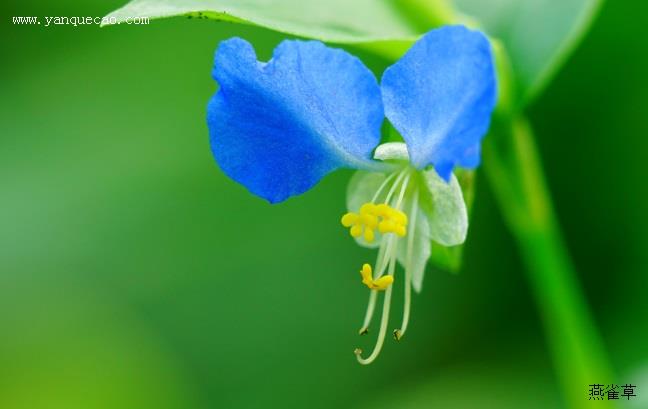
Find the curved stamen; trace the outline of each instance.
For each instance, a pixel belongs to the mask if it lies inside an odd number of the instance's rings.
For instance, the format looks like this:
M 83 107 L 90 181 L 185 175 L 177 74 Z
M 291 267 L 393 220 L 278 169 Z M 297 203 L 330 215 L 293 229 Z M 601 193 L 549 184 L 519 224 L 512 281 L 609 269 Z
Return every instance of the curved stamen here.
M 407 169 L 405 169 L 399 173 L 398 176 L 392 185 L 390 189 L 387 194 L 386 199 L 385 197 L 384 203 L 389 203 L 398 186 L 401 184 L 401 181 L 406 174 L 407 173 Z
M 378 295 L 376 290 L 371 290 L 363 324 L 359 331 L 359 335 L 364 335 L 368 333 L 369 326 L 372 320 Z M 411 175 L 404 169 L 392 186 L 387 196 L 386 200 L 390 200 L 402 178 L 406 176 L 406 178 L 401 185 L 398 199 L 396 205 L 399 210 Z M 376 267 L 374 277 L 375 280 L 383 275 L 387 265 L 389 255 L 385 251 L 387 240 L 383 239 L 381 244 L 376 262 Z
M 371 322 L 374 313 L 377 296 L 377 290 L 371 290 L 363 324 L 359 331 L 359 335 L 364 335 L 368 333 L 368 328 Z M 385 253 L 387 241 L 382 239 L 379 249 L 375 265 L 375 273 L 373 278 L 376 279 L 383 274 L 387 264 L 387 257 Z
M 371 290 L 363 324 L 360 330 L 358 331 L 359 335 L 366 335 L 369 331 L 369 326 L 373 317 L 373 313 L 374 313 L 377 296 L 377 290 Z
M 365 365 L 372 363 L 376 359 L 380 352 L 384 343 L 385 336 L 389 318 L 390 303 L 391 299 L 392 286 L 390 286 L 385 292 L 381 322 L 379 332 L 376 343 L 372 352 L 367 358 L 361 358 L 362 350 L 358 347 L 354 352 L 359 363 Z M 394 236 L 390 236 L 389 251 L 391 255 L 389 265 L 389 269 L 388 274 L 393 276 L 395 268 L 396 254 L 396 244 L 397 240 Z
M 411 231 L 408 237 L 407 246 L 405 271 L 404 304 L 402 322 L 399 329 L 395 329 L 393 333 L 395 339 L 400 340 L 404 335 L 408 325 L 410 313 L 411 297 L 411 290 L 412 272 L 411 272 L 413 252 L 414 232 L 416 228 L 416 219 L 418 211 L 417 206 L 419 192 L 417 187 L 413 196 L 410 216 L 411 218 Z
M 372 198 L 371 203 L 375 203 L 378 197 L 382 191 L 387 185 L 399 172 L 393 172 L 384 180 Z
M 388 241 L 383 239 L 381 243 L 376 261 L 376 269 L 373 278 L 377 279 L 383 275 L 388 265 L 390 253 L 386 251 L 387 247 Z M 359 335 L 364 335 L 368 333 L 368 329 L 374 313 L 378 291 L 376 290 L 371 290 L 368 304 L 363 325 L 359 331 Z
M 395 209 L 400 210 L 400 209 L 404 195 L 408 185 L 411 174 L 410 172 L 406 173 L 406 177 L 401 186 L 401 189 L 395 206 Z
M 371 290 L 363 324 L 359 331 L 359 335 L 364 335 L 368 333 L 368 329 L 373 317 L 377 298 L 377 290 Z M 387 241 L 383 239 L 381 243 L 376 261 L 375 267 L 374 279 L 377 279 L 383 275 L 387 265 L 389 254 L 385 254 L 386 246 Z M 399 208 L 410 177 L 410 175 L 405 169 L 398 174 L 398 177 L 388 192 L 385 202 L 386 203 L 390 200 L 394 193 L 402 178 L 407 174 L 407 179 L 402 183 L 399 195 L 398 204 Z M 372 199 L 372 202 L 375 202 L 381 191 L 387 184 L 390 179 L 394 177 L 397 173 L 393 172 L 382 184 Z

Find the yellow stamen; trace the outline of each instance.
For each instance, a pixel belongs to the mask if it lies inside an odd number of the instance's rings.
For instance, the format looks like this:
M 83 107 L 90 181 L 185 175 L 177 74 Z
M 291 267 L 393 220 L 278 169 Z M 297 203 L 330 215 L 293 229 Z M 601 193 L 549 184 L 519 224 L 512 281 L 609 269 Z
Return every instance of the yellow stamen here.
M 365 229 L 364 234 L 364 238 L 368 243 L 372 243 L 374 241 L 375 235 L 373 229 L 371 229 L 368 225 Z
M 378 220 L 377 216 L 373 214 L 363 213 L 360 216 L 360 222 L 366 226 L 373 229 L 378 225 Z
M 382 217 L 387 217 L 390 213 L 391 209 L 388 205 L 383 203 L 384 204 L 379 204 L 376 209 L 377 211 L 376 210 L 377 215 L 378 215 Z
M 391 220 L 384 220 L 379 223 L 379 224 L 378 228 L 380 232 L 380 233 L 384 234 L 386 233 L 393 232 L 395 228 L 396 224 Z
M 407 217 L 405 213 L 401 211 L 394 211 L 393 215 L 392 213 L 392 218 L 395 222 L 404 226 L 407 225 Z
M 374 280 L 372 276 L 372 268 L 370 264 L 364 263 L 360 272 L 362 279 L 362 283 L 366 285 L 369 289 L 376 290 L 385 290 L 393 283 L 394 279 L 392 275 L 384 275 Z
M 344 214 L 341 219 L 341 222 L 344 227 L 350 227 L 356 223 L 358 219 L 358 215 L 354 213 L 349 212 L 349 213 Z
M 385 290 L 392 284 L 394 280 L 393 276 L 389 275 L 383 275 L 383 276 L 373 282 L 373 289 L 381 290 Z
M 374 214 L 376 210 L 376 205 L 372 203 L 368 202 L 364 204 L 363 204 L 360 209 L 360 214 Z
M 358 213 L 348 212 L 342 216 L 341 222 L 344 227 L 350 228 L 350 233 L 352 237 L 357 238 L 363 235 L 365 242 L 372 243 L 375 239 L 376 229 L 382 234 L 394 233 L 401 237 L 405 236 L 407 232 L 407 215 L 402 211 L 395 209 L 384 203 L 376 205 L 370 202 L 362 204 Z
M 362 275 L 362 283 L 370 287 L 373 282 L 372 273 L 372 268 L 370 264 L 365 263 L 360 271 L 361 277 Z
M 382 349 L 388 324 L 392 289 L 391 285 L 394 281 L 395 266 L 397 258 L 399 236 L 403 236 L 407 234 L 406 226 L 408 222 L 405 213 L 400 210 L 411 174 L 404 170 L 398 174 L 397 179 L 392 185 L 382 204 L 376 205 L 373 209 L 369 206 L 363 206 L 361 214 L 372 212 L 377 218 L 379 232 L 383 234 L 381 242 L 375 274 L 372 277 L 370 265 L 364 265 L 361 274 L 365 285 L 371 289 L 369 303 L 363 326 L 360 333 L 365 333 L 370 322 L 378 291 L 384 290 L 384 297 L 382 317 L 374 349 L 368 357 L 362 358 L 362 350 L 356 349 L 355 353 L 359 363 L 365 365 L 372 363 L 377 357 Z M 397 330 L 393 335 L 398 339 L 403 335 L 406 324 L 406 320 L 401 330 Z M 396 200 L 390 201 L 398 186 L 400 186 L 400 192 Z M 410 276 L 406 276 L 407 280 L 406 286 L 411 284 L 411 271 Z M 389 260 L 388 272 L 384 275 L 387 259 Z M 411 247 L 408 247 L 408 256 L 411 260 Z M 365 222 L 359 221 L 367 229 Z M 379 195 L 375 194 L 373 202 Z M 388 203 L 393 203 L 394 207 L 389 206 Z M 387 233 L 394 233 L 390 237 Z M 418 203 L 416 198 L 413 203 Z M 406 270 L 411 270 L 408 266 Z

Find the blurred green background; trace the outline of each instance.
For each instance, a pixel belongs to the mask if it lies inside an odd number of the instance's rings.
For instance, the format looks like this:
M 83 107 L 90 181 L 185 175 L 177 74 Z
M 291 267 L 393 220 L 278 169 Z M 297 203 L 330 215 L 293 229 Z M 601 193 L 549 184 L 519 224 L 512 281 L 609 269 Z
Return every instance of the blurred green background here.
M 216 43 L 235 34 L 250 39 L 265 59 L 283 36 L 265 30 L 214 22 L 177 19 L 155 21 L 150 25 L 101 28 L 94 26 L 13 26 L 10 16 L 101 16 L 123 4 L 121 0 L 90 2 L 63 0 L 58 2 L 9 0 L 2 3 L 0 93 L 0 408 L 156 408 L 473 408 L 561 407 L 561 400 L 538 316 L 513 243 L 481 175 L 463 271 L 457 276 L 429 268 L 422 293 L 414 298 L 411 330 L 399 344 L 389 340 L 379 360 L 369 368 L 358 365 L 351 351 L 357 346 L 370 348 L 374 339 L 356 336 L 368 297 L 355 272 L 373 253 L 357 247 L 338 224 L 350 171 L 334 173 L 306 195 L 272 207 L 221 174 L 210 153 L 204 116 L 206 103 L 216 87 L 209 75 Z M 591 379 L 592 383 L 638 384 L 638 397 L 620 407 L 648 408 L 648 187 L 645 164 L 648 153 L 648 44 L 643 27 L 648 26 L 648 2 L 607 1 L 588 36 L 542 96 L 529 109 L 560 218 L 584 288 L 616 370 L 616 379 Z M 377 72 L 385 65 L 381 60 L 364 55 Z M 587 400 L 588 385 L 573 384 Z

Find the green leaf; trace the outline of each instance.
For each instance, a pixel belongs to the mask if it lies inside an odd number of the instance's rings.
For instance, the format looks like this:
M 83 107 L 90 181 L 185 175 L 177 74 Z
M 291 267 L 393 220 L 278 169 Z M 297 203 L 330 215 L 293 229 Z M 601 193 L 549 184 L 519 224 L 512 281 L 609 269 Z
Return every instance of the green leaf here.
M 458 9 L 476 19 L 490 35 L 503 41 L 510 59 L 516 79 L 517 91 L 516 99 L 522 104 L 527 103 L 540 92 L 563 63 L 584 34 L 592 21 L 601 3 L 599 0 L 452 0 Z
M 151 19 L 183 15 L 250 24 L 297 36 L 319 39 L 323 41 L 343 43 L 359 43 L 379 41 L 399 41 L 415 39 L 423 30 L 411 20 L 415 17 L 420 18 L 411 9 L 416 6 L 415 1 L 409 0 L 330 0 L 326 1 L 306 0 L 254 0 L 250 1 L 232 0 L 133 0 L 123 7 L 109 14 L 108 18 L 114 17 L 118 23 L 126 22 L 127 18 L 140 17 L 147 17 Z M 435 4 L 439 4 L 439 13 L 447 13 L 447 6 L 445 0 L 427 1 L 425 16 L 429 20 L 440 20 L 435 17 Z
M 434 266 L 442 270 L 451 272 L 452 273 L 458 273 L 462 265 L 463 245 L 460 245 L 451 247 L 443 246 L 432 241 L 431 244 L 431 252 L 430 263 Z
M 539 92 L 566 58 L 592 20 L 602 0 L 451 0 L 330 0 L 326 1 L 306 0 L 134 0 L 105 17 L 120 23 L 127 22 L 129 18 L 144 17 L 152 19 L 176 16 L 206 18 L 258 26 L 292 35 L 336 43 L 356 44 L 364 49 L 394 60 L 404 53 L 415 39 L 430 29 L 444 24 L 459 23 L 471 24 L 473 20 L 453 11 L 450 4 L 473 18 L 493 37 L 502 40 L 510 57 L 518 86 L 516 100 L 526 102 Z

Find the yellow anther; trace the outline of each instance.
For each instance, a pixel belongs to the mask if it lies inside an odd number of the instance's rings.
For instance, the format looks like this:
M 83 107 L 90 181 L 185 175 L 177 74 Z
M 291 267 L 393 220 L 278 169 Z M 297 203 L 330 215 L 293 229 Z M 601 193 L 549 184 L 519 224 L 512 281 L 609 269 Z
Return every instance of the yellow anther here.
M 402 225 L 406 225 L 407 223 L 407 217 L 405 213 L 401 211 L 394 211 L 394 212 L 391 216 L 392 219 L 397 223 Z
M 362 279 L 362 283 L 366 285 L 369 289 L 378 290 L 385 290 L 393 283 L 394 279 L 392 275 L 384 275 L 377 279 L 373 281 L 372 272 L 372 268 L 370 264 L 364 263 L 360 272 Z
M 373 283 L 372 288 L 378 290 L 385 290 L 393 283 L 394 279 L 392 275 L 383 275 L 383 276 L 373 281 Z
M 358 220 L 359 216 L 355 213 L 350 212 L 345 214 L 341 217 L 341 222 L 343 226 L 348 228 L 355 224 Z
M 394 221 L 387 219 L 382 221 L 381 221 L 378 226 L 379 231 L 383 234 L 392 232 L 395 230 L 396 224 Z
M 368 202 L 368 203 L 363 204 L 360 209 L 360 214 L 374 214 L 376 210 L 376 205 L 372 203 Z
M 351 227 L 350 232 L 351 236 L 355 238 L 356 237 L 358 237 L 363 234 L 362 233 L 363 230 L 361 225 L 356 224 Z
M 359 218 L 361 223 L 368 227 L 372 229 L 376 228 L 378 224 L 378 217 L 372 214 L 362 213 Z
M 380 204 L 376 206 L 376 214 L 384 218 L 384 217 L 388 217 L 391 211 L 391 208 L 386 204 Z
M 376 228 L 381 234 L 394 233 L 401 237 L 406 236 L 407 215 L 402 211 L 395 209 L 384 203 L 376 205 L 368 201 L 361 206 L 358 213 L 349 212 L 343 215 L 341 219 L 342 225 L 350 229 L 350 234 L 355 238 L 359 237 L 363 235 L 365 240 L 370 243 L 375 240 Z
M 360 273 L 362 277 L 362 282 L 369 287 L 371 286 L 373 282 L 372 273 L 372 268 L 370 264 L 364 263 L 360 272 Z
M 375 237 L 374 230 L 367 226 L 364 231 L 364 238 L 366 241 L 370 243 L 374 241 Z

